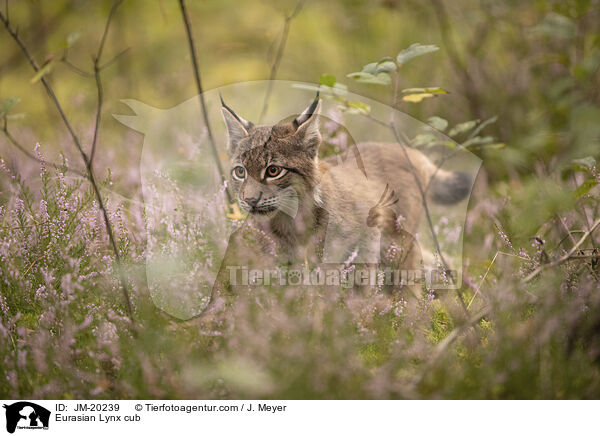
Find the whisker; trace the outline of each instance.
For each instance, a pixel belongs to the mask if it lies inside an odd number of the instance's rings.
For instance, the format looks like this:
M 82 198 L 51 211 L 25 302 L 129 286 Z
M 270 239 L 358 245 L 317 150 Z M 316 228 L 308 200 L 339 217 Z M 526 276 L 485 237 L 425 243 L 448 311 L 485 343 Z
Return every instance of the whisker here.
M 295 217 L 298 211 L 299 205 L 298 196 L 294 197 L 280 197 L 280 200 L 276 207 L 284 213 L 293 218 Z

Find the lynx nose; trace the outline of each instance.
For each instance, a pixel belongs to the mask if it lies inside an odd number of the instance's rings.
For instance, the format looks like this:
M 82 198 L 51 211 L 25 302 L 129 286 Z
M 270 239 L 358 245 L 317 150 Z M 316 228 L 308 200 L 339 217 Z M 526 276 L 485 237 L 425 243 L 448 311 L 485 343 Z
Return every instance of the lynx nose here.
M 260 200 L 263 194 L 263 192 L 261 191 L 258 197 L 246 197 L 245 200 L 248 204 L 254 208 L 255 207 L 256 207 Z

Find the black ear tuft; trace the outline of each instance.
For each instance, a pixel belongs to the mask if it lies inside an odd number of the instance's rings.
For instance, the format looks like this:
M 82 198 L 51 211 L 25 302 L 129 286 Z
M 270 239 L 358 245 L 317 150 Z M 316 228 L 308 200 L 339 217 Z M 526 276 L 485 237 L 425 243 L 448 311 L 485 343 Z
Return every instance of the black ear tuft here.
M 253 124 L 237 115 L 231 108 L 226 105 L 221 95 L 220 97 L 222 106 L 221 110 L 228 132 L 228 150 L 231 154 L 237 147 L 239 142 L 248 135 L 250 130 L 253 126 Z
M 297 129 L 301 125 L 311 118 L 317 111 L 320 99 L 320 93 L 318 90 L 315 99 L 308 108 L 303 111 L 293 122 L 294 126 Z
M 221 93 L 219 93 L 220 100 L 223 108 L 229 112 L 247 131 L 252 127 L 255 125 L 251 122 L 242 118 L 235 113 L 224 101 Z

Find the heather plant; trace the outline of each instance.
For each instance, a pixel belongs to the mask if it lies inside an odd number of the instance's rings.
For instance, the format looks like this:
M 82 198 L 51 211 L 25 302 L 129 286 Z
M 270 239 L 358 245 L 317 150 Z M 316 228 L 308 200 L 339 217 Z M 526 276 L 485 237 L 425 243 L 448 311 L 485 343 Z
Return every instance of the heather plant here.
M 133 337 L 119 293 L 114 268 L 94 198 L 78 179 L 41 165 L 39 189 L 33 191 L 3 160 L 4 183 L 10 193 L 2 205 L 2 295 L 3 387 L 5 396 L 62 397 L 109 397 L 312 398 L 419 398 L 594 397 L 598 388 L 595 334 L 597 262 L 582 244 L 575 257 L 524 284 L 526 276 L 564 252 L 562 226 L 523 244 L 506 234 L 496 216 L 503 216 L 505 206 L 483 199 L 470 218 L 467 241 L 480 232 L 488 233 L 487 260 L 468 258 L 464 289 L 473 317 L 466 320 L 455 292 L 427 290 L 418 301 L 377 291 L 359 295 L 342 288 L 337 290 L 288 286 L 284 289 L 248 286 L 247 292 L 217 301 L 206 316 L 186 322 L 175 321 L 156 309 L 143 291 L 134 293 L 140 334 Z M 145 241 L 129 236 L 140 224 L 139 219 L 126 220 L 125 208 L 134 216 L 136 206 L 107 202 L 120 242 L 134 289 L 144 289 L 143 265 Z M 596 214 L 598 202 L 587 195 L 578 200 Z M 576 226 L 582 217 L 573 212 L 564 225 Z
M 96 317 L 107 310 L 117 319 L 124 317 L 122 307 L 109 305 L 114 302 L 115 277 L 114 262 L 106 248 L 107 238 L 102 226 L 101 213 L 90 190 L 83 188 L 81 179 L 62 172 L 49 170 L 43 161 L 37 144 L 35 151 L 41 162 L 38 189 L 34 192 L 4 160 L 0 161 L 5 174 L 6 188 L 10 194 L 2 204 L 1 261 L 2 285 L 2 318 L 4 349 L 10 352 L 4 356 L 2 372 L 5 396 L 20 396 L 22 390 L 40 389 L 48 379 L 55 383 L 67 377 L 75 361 L 89 359 L 88 352 L 76 348 L 75 337 L 89 335 L 92 331 L 108 328 Z M 119 230 L 119 246 L 126 256 L 132 243 L 124 230 L 122 211 L 117 205 L 110 215 Z M 102 185 L 107 186 L 111 180 L 106 180 Z

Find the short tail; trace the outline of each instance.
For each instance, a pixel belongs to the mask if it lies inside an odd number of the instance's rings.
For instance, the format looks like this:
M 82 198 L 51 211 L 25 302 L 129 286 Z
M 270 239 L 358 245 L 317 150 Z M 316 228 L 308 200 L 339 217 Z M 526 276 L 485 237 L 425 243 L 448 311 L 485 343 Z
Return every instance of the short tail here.
M 423 155 L 421 163 L 426 175 L 426 190 L 428 196 L 433 202 L 444 205 L 449 205 L 457 203 L 467 197 L 471 191 L 472 183 L 471 177 L 466 173 L 449 171 L 442 168 L 439 168 Z
M 473 185 L 473 179 L 469 174 L 464 172 L 447 170 L 434 164 L 427 156 L 418 150 L 408 148 L 411 152 L 411 162 L 418 170 L 419 178 L 428 199 L 435 203 L 446 205 L 456 204 L 469 196 Z
M 463 172 L 455 172 L 444 170 L 440 168 L 435 171 L 431 176 L 428 189 L 432 200 L 437 203 L 447 205 L 454 204 L 464 199 L 469 195 L 472 185 L 472 180 L 470 176 Z

